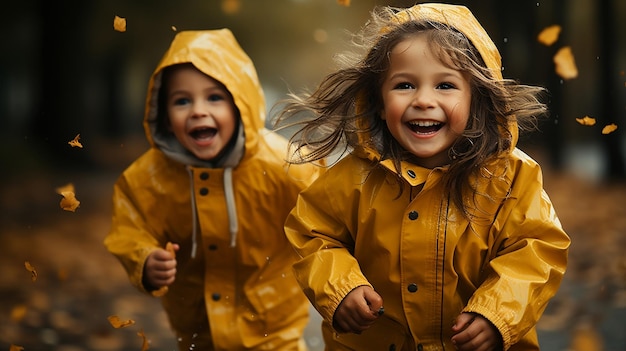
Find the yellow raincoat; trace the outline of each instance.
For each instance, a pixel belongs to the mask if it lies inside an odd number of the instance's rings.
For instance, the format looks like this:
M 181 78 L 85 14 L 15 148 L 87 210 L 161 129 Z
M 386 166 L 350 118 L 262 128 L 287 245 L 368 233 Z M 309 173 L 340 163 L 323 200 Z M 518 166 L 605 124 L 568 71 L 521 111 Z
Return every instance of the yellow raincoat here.
M 505 350 L 535 350 L 539 349 L 535 326 L 550 298 L 556 293 L 565 270 L 570 240 L 564 231 L 542 186 L 541 170 L 537 163 L 517 148 L 483 170 L 503 177 L 479 180 L 479 192 L 489 194 L 495 201 L 479 197 L 480 219 L 471 224 L 449 200 L 440 180 L 447 168 L 426 169 L 406 162 L 402 164 L 403 191 L 399 198 L 395 167 L 389 159 L 373 167 L 380 154 L 372 148 L 364 147 L 347 156 L 332 167 L 300 195 L 296 206 L 286 221 L 286 234 L 302 258 L 294 266 L 299 283 L 323 318 L 322 327 L 328 350 L 455 350 L 451 342 L 453 321 L 462 312 L 475 312 L 484 316 L 495 325 L 502 335 Z M 410 17 L 447 23 L 461 31 L 472 41 L 496 76 L 500 78 L 500 57 L 495 46 L 466 7 L 423 3 L 397 15 L 402 22 Z M 361 334 L 337 334 L 332 328 L 333 315 L 344 297 L 353 289 L 364 285 L 373 287 L 383 298 L 384 312 L 372 326 Z M 517 125 L 511 125 L 511 131 L 517 140 Z
M 287 142 L 283 138 L 264 129 L 265 101 L 253 64 L 228 29 L 206 31 L 179 32 L 150 78 L 144 122 L 147 137 L 152 147 L 124 171 L 114 186 L 112 228 L 105 240 L 105 245 L 123 264 L 133 285 L 142 291 L 148 292 L 142 283 L 144 266 L 147 256 L 157 248 L 163 248 L 167 242 L 178 243 L 176 279 L 162 301 L 182 350 L 305 350 L 302 335 L 308 320 L 308 302 L 294 279 L 291 266 L 296 256 L 284 235 L 283 224 L 299 193 L 318 172 L 312 165 L 286 167 Z M 170 132 L 161 129 L 157 121 L 162 68 L 179 63 L 191 63 L 201 71 L 224 84 L 232 95 L 241 120 L 237 141 L 231 153 L 215 164 L 197 159 L 183 149 Z

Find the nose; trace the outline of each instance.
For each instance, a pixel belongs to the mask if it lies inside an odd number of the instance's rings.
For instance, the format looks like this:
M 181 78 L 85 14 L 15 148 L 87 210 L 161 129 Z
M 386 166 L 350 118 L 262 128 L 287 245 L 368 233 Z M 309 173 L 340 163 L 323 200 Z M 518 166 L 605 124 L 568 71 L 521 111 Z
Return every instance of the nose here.
M 200 117 L 204 117 L 208 116 L 209 112 L 208 104 L 204 101 L 203 100 L 199 100 L 199 101 L 193 103 L 192 108 L 192 117 L 196 117 L 196 118 Z
M 435 106 L 435 102 L 434 93 L 432 90 L 425 88 L 416 89 L 413 97 L 412 106 L 420 109 L 424 109 L 431 108 Z

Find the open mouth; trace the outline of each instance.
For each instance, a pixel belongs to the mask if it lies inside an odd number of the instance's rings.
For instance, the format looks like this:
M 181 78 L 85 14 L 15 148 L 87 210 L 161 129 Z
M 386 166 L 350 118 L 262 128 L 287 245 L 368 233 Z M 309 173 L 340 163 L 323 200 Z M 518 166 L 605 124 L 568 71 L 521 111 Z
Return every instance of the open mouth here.
M 433 121 L 413 121 L 408 123 L 408 127 L 414 132 L 420 134 L 427 134 L 434 133 L 441 129 L 444 125 L 444 123 L 437 122 Z
M 193 138 L 197 140 L 202 140 L 209 139 L 213 137 L 217 134 L 217 130 L 216 128 L 206 127 L 199 127 L 201 128 L 196 128 L 191 131 L 190 131 L 189 135 Z

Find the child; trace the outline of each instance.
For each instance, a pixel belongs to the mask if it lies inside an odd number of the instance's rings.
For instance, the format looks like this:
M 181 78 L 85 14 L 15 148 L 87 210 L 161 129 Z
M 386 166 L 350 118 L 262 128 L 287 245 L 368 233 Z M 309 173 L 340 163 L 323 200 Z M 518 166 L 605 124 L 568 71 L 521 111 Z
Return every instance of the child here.
M 466 7 L 440 4 L 421 4 L 402 10 L 388 7 L 378 9 L 360 34 L 367 53 L 354 64 L 329 74 L 311 95 L 296 96 L 285 103 L 275 122 L 279 126 L 300 124 L 310 112 L 314 114 L 291 139 L 297 164 L 335 155 L 341 158 L 301 194 L 285 225 L 286 234 L 301 258 L 294 266 L 297 280 L 323 318 L 322 328 L 327 350 L 526 350 L 539 349 L 535 327 L 550 298 L 556 293 L 565 270 L 570 240 L 558 221 L 549 199 L 543 189 L 540 166 L 516 147 L 518 128 L 530 128 L 547 107 L 537 99 L 542 88 L 522 85 L 502 78 L 499 51 Z
M 150 79 L 146 103 L 144 126 L 151 148 L 124 171 L 114 186 L 112 228 L 105 240 L 106 248 L 122 262 L 133 285 L 143 292 L 163 295 L 162 302 L 178 341 L 180 350 L 306 350 L 302 336 L 308 320 L 309 303 L 294 279 L 291 267 L 296 255 L 284 235 L 283 224 L 299 193 L 315 175 L 317 167 L 307 164 L 305 168 L 288 167 L 284 159 L 288 144 L 286 140 L 264 129 L 265 105 L 263 93 L 253 64 L 228 29 L 179 32 Z M 164 249 L 171 241 L 171 251 Z

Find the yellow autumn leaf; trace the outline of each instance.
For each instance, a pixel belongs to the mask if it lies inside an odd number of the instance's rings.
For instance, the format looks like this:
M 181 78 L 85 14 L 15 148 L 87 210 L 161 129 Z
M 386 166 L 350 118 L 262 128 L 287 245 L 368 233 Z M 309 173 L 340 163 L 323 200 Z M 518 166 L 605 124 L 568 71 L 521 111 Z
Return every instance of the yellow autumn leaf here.
M 602 134 L 607 135 L 605 134 L 609 134 L 613 132 L 618 128 L 616 124 L 607 124 L 602 130 Z
M 20 351 L 24 350 L 24 347 L 12 344 L 11 343 L 9 350 L 10 351 Z
M 140 331 L 136 334 L 142 338 L 142 344 L 141 351 L 146 351 L 150 349 L 148 340 L 143 331 L 143 330 Z
M 114 18 L 113 24 L 114 30 L 118 31 L 119 32 L 125 32 L 126 30 L 126 19 L 118 16 L 116 15 Z
M 558 75 L 564 79 L 570 79 L 578 77 L 578 70 L 575 61 L 574 56 L 572 52 L 571 47 L 567 46 L 558 50 L 556 54 L 554 55 L 553 60 L 555 64 L 555 70 Z
M 72 147 L 76 147 L 83 148 L 83 145 L 79 142 L 80 136 L 80 134 L 77 134 L 75 138 L 67 143 Z
M 56 189 L 57 193 L 63 196 L 60 202 L 60 207 L 64 210 L 74 212 L 79 207 L 80 203 L 76 198 L 73 184 L 70 183 L 64 186 L 63 186 Z
M 538 38 L 537 38 L 539 42 L 547 46 L 549 46 L 555 43 L 558 39 L 559 35 L 561 31 L 561 27 L 558 25 L 552 25 L 545 28 L 539 33 Z
M 118 316 L 116 315 L 112 315 L 106 318 L 108 319 L 108 320 L 113 327 L 117 329 L 127 327 L 135 324 L 135 321 L 131 319 L 123 320 Z
M 576 121 L 580 124 L 586 126 L 592 126 L 596 124 L 596 119 L 588 116 L 586 116 L 582 118 L 576 118 Z
M 30 263 L 29 261 L 25 261 L 24 265 L 25 265 L 26 270 L 30 272 L 31 274 L 31 279 L 33 282 L 36 281 L 38 275 L 35 269 Z

